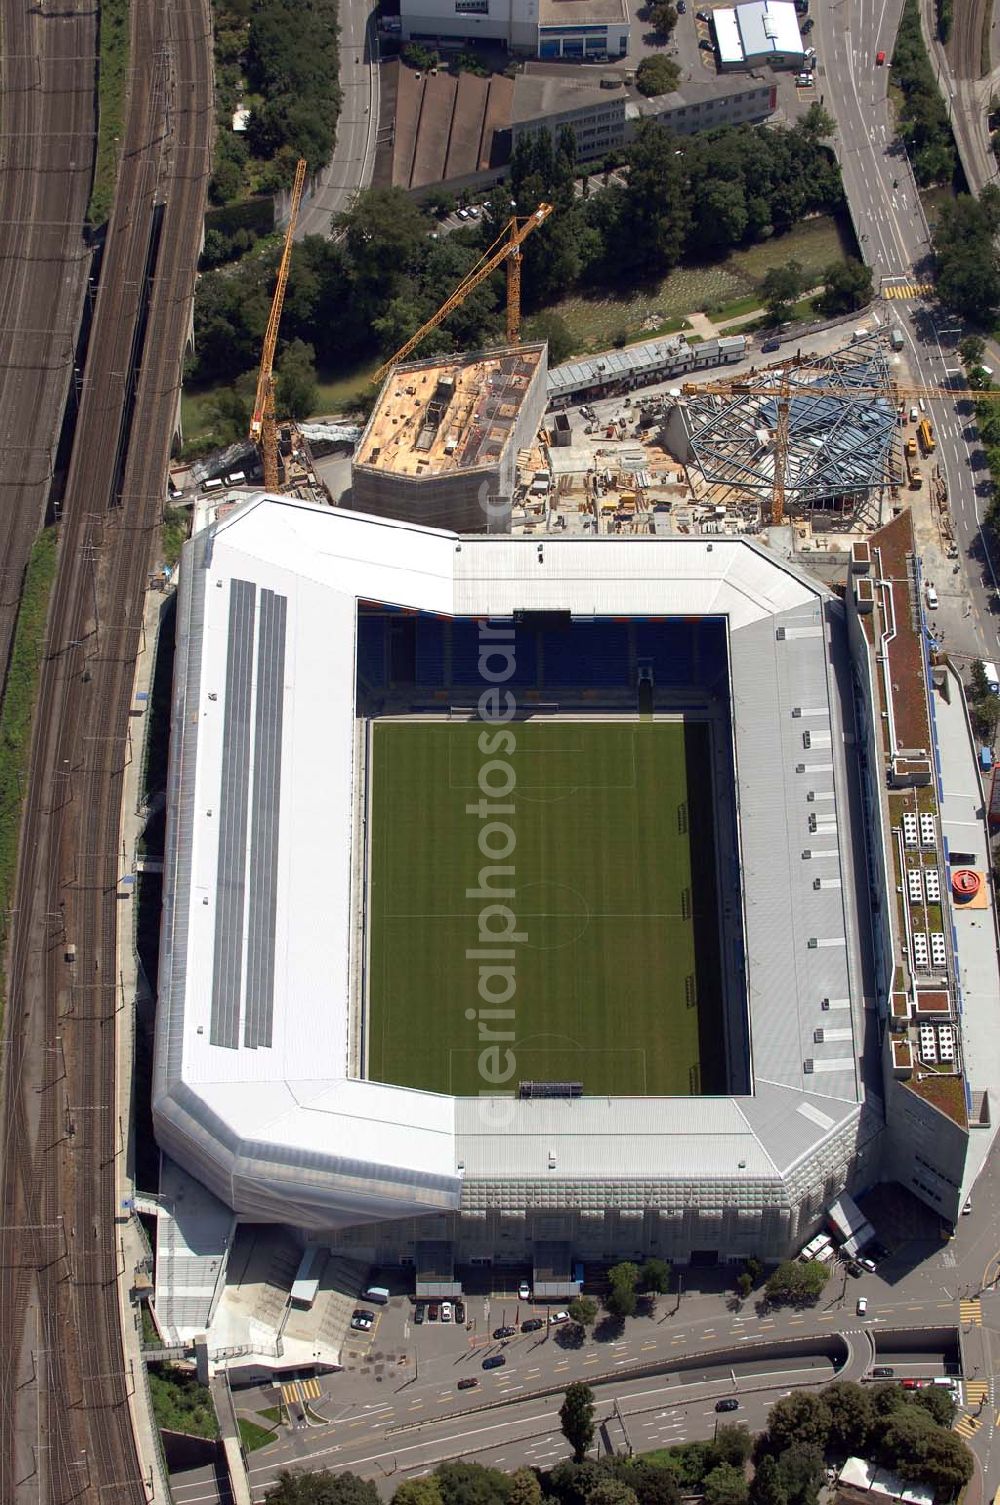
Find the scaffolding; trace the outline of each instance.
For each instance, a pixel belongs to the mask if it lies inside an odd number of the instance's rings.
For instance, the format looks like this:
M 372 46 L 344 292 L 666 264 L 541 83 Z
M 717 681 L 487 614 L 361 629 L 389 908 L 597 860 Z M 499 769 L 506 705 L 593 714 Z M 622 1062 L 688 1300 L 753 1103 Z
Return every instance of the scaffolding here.
M 853 516 L 855 522 L 877 526 L 888 489 L 897 483 L 899 468 L 896 436 L 899 432 L 888 336 L 882 329 L 856 336 L 851 344 L 828 355 L 793 359 L 734 379 L 732 391 L 724 392 L 688 390 L 676 410 L 683 425 L 688 464 L 697 467 L 706 486 L 755 498 L 767 512 L 775 492 L 783 489 L 783 508 L 793 512 L 823 510 Z M 775 397 L 776 384 L 784 395 Z

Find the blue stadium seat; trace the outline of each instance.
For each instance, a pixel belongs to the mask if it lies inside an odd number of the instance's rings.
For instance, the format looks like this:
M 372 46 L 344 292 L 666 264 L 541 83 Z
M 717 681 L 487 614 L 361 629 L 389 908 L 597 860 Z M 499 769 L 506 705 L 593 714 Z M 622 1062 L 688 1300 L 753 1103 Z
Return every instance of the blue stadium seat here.
M 387 683 L 385 618 L 379 615 L 359 613 L 357 620 L 357 676 L 370 688 L 385 688 Z
M 569 631 L 548 631 L 543 634 L 543 670 L 545 687 L 551 689 L 561 686 L 627 686 L 629 682 L 628 629 L 622 622 L 575 623 Z
M 442 687 L 444 683 L 444 633 L 447 624 L 440 619 L 428 616 L 419 616 L 416 623 L 416 683 L 422 686 Z

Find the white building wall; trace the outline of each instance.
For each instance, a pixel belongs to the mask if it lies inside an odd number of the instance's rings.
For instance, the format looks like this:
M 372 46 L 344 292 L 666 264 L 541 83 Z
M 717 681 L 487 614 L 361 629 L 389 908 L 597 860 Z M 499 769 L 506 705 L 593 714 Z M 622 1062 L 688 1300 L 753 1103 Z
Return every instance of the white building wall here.
M 403 39 L 434 37 L 504 42 L 511 50 L 534 54 L 537 48 L 538 26 L 538 0 L 401 0 L 401 26 Z

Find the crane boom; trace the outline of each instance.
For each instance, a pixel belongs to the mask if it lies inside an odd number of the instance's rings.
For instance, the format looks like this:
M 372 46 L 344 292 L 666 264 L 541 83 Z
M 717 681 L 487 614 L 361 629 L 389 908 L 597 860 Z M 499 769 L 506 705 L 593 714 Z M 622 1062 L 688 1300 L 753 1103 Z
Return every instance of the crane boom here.
M 519 337 L 520 315 L 520 247 L 529 234 L 552 213 L 553 206 L 542 202 L 534 212 L 521 221 L 514 215 L 506 225 L 502 242 L 494 242 L 494 246 L 455 289 L 441 306 L 373 375 L 372 382 L 377 385 L 435 328 L 478 286 L 507 258 L 507 340 L 515 344 Z
M 262 454 L 264 487 L 269 491 L 275 491 L 279 484 L 273 365 L 282 310 L 291 262 L 293 236 L 302 195 L 307 161 L 299 158 L 291 191 L 289 219 L 265 336 L 249 434 L 252 441 L 260 445 Z

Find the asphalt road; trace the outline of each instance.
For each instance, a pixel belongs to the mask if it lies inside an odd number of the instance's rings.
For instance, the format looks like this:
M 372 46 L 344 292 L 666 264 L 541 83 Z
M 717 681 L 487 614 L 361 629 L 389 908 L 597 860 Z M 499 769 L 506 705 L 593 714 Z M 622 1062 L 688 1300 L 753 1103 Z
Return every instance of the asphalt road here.
M 334 154 L 329 164 L 309 182 L 300 210 L 294 237 L 297 241 L 311 234 L 330 235 L 332 217 L 345 211 L 358 190 L 370 184 L 373 170 L 379 109 L 379 79 L 374 8 L 370 0 L 353 0 L 340 10 L 340 77 L 342 104 L 338 121 Z

